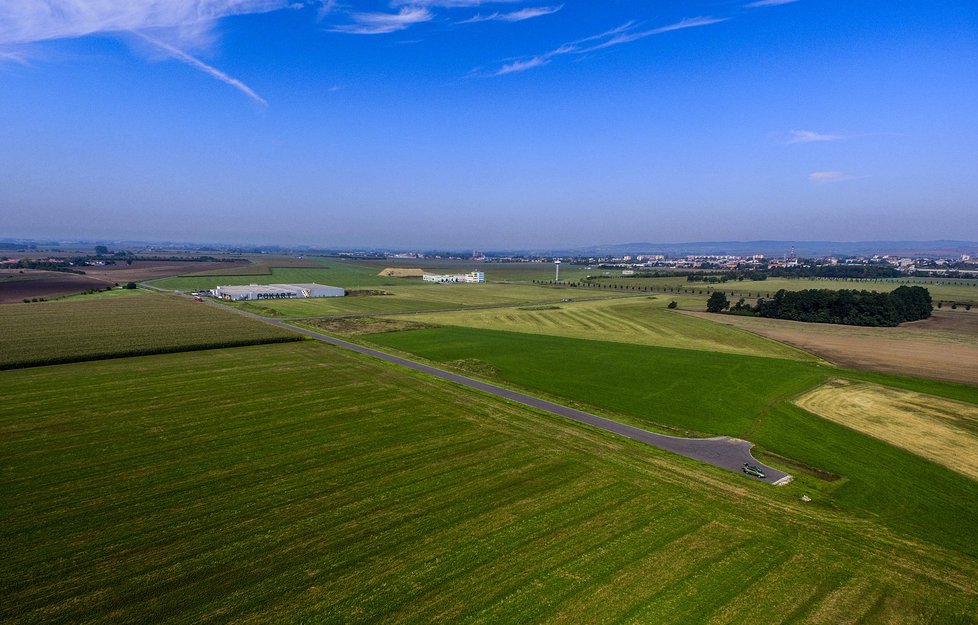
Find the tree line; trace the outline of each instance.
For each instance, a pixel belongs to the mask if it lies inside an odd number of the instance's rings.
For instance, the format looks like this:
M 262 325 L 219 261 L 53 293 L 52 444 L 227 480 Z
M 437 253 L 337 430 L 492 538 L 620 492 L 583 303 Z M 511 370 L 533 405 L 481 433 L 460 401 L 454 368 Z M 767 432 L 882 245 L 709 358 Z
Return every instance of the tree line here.
M 861 290 L 842 290 L 812 289 L 796 291 L 779 290 L 771 299 L 759 299 L 755 306 L 746 305 L 742 299 L 731 309 L 731 313 L 808 322 L 864 326 L 896 326 L 903 322 L 929 318 L 933 310 L 932 298 L 927 288 L 902 286 L 891 292 L 885 293 Z M 731 307 L 724 293 L 716 292 L 708 299 L 707 310 L 711 312 L 721 312 Z
M 787 267 L 773 267 L 767 270 L 768 274 L 772 277 L 801 278 L 829 278 L 862 279 L 896 278 L 904 275 L 892 266 L 879 264 L 853 265 L 844 265 L 822 265 Z

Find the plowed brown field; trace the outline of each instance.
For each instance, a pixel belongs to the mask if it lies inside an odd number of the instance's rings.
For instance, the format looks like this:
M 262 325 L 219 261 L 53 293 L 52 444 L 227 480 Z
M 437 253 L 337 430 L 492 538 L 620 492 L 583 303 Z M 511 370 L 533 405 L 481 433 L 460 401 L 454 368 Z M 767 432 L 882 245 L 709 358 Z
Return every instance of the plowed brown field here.
M 178 275 L 190 274 L 199 272 L 221 270 L 230 270 L 250 266 L 249 262 L 192 262 L 170 261 L 134 261 L 131 266 L 123 263 L 101 267 L 86 267 L 82 268 L 88 276 L 114 283 L 123 283 L 131 281 L 143 281 Z
M 87 276 L 69 273 L 29 270 L 24 269 L 22 274 L 19 270 L 8 270 L 0 272 L 0 304 L 20 302 L 24 299 L 37 298 L 47 298 L 83 292 L 92 289 L 102 289 L 112 284 Z
M 694 312 L 686 314 L 740 328 L 803 349 L 841 366 L 905 375 L 926 377 L 978 385 L 978 311 L 935 311 L 933 318 L 892 328 L 873 328 L 810 323 Z

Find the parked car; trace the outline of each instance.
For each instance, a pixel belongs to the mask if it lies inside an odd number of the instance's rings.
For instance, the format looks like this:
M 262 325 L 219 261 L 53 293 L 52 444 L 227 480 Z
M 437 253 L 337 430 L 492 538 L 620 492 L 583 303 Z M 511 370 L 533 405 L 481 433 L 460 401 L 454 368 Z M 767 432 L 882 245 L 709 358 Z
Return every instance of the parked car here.
M 748 463 L 744 463 L 742 470 L 745 474 L 759 478 L 764 478 L 765 474 L 758 466 L 752 465 Z

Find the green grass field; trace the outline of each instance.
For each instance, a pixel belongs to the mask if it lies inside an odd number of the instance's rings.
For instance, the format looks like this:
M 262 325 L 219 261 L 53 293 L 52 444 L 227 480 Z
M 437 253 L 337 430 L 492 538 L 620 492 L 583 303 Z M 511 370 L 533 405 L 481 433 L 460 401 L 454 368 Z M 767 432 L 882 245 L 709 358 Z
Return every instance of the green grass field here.
M 730 297 L 744 298 L 771 297 L 780 289 L 794 291 L 808 289 L 828 289 L 832 290 L 849 289 L 888 292 L 904 284 L 924 286 L 930 291 L 935 304 L 939 301 L 978 304 L 978 281 L 972 280 L 926 278 L 911 278 L 866 280 L 783 278 L 771 278 L 761 281 L 731 281 L 719 284 L 711 284 L 700 282 L 690 283 L 683 277 L 647 278 L 626 278 L 614 275 L 621 272 L 610 272 L 612 277 L 599 277 L 593 282 L 604 290 L 608 287 L 618 287 L 626 289 L 649 289 L 653 292 L 675 292 L 681 295 L 701 295 L 705 297 L 716 290 L 725 292 Z M 595 276 L 601 276 L 596 272 L 591 273 Z
M 660 295 L 652 299 L 644 297 L 562 303 L 553 308 L 536 310 L 521 308 L 505 308 L 471 311 L 428 313 L 411 316 L 412 320 L 424 323 L 506 331 L 665 347 L 670 347 L 803 360 L 814 360 L 810 354 L 751 333 L 708 321 L 683 316 L 666 308 L 671 298 Z
M 814 416 L 791 405 L 788 400 L 830 377 L 865 379 L 978 404 L 978 387 L 844 371 L 817 363 L 506 332 L 453 327 L 442 327 L 365 336 L 369 341 L 443 363 L 482 361 L 502 381 L 568 402 L 607 411 L 639 425 L 657 425 L 706 434 L 721 434 L 744 438 L 796 462 L 844 477 L 829 484 L 786 466 L 806 488 L 818 489 L 825 505 L 839 506 L 855 514 L 875 517 L 905 535 L 978 556 L 978 483 L 885 443 Z
M 135 358 L 0 372 L 4 401 L 0 407 L 0 621 L 7 623 L 266 623 L 433 622 L 524 623 L 975 623 L 978 601 L 978 560 L 930 544 L 909 542 L 871 517 L 856 517 L 838 508 L 801 503 L 796 487 L 774 488 L 597 431 L 318 344 L 306 342 Z
M 197 276 L 216 275 L 220 276 L 253 275 L 270 275 L 272 267 L 291 268 L 314 268 L 325 264 L 320 256 L 311 258 L 294 256 L 253 254 L 244 256 L 249 263 L 248 265 L 224 268 L 218 268 L 205 271 L 184 273 L 180 276 Z
M 325 298 L 266 300 L 230 304 L 240 309 L 271 317 L 314 317 L 347 314 L 378 314 L 494 306 L 537 304 L 543 302 L 557 302 L 566 297 L 582 300 L 616 297 L 605 293 L 576 291 L 571 292 L 567 289 L 518 284 L 454 284 L 402 283 L 382 289 L 389 295 L 348 296 L 340 298 Z
M 242 317 L 204 304 L 172 296 L 146 293 L 139 296 L 117 296 L 106 294 L 72 300 L 0 306 L 0 369 L 134 355 L 251 344 L 295 339 L 293 333 Z
M 431 273 L 465 273 L 476 270 L 485 272 L 487 282 L 504 281 L 532 283 L 533 280 L 552 280 L 555 276 L 555 266 L 551 263 L 523 263 L 509 262 L 505 263 L 453 260 L 427 259 L 388 259 L 384 260 L 363 260 L 353 261 L 358 265 L 374 268 L 374 274 L 388 267 L 399 267 L 420 268 Z M 560 275 L 562 279 L 575 280 L 582 279 L 589 273 L 584 266 L 565 264 L 561 264 Z
M 154 286 L 161 289 L 186 291 L 205 290 L 220 286 L 229 286 L 255 284 L 290 283 L 317 283 L 348 288 L 371 287 L 400 284 L 398 280 L 378 276 L 370 268 L 366 268 L 346 262 L 330 259 L 330 264 L 322 267 L 259 267 L 259 273 L 249 274 L 226 273 L 222 274 L 193 274 L 160 279 L 150 282 Z M 238 271 L 251 269 L 246 267 Z
M 517 282 L 530 283 L 533 279 L 543 280 L 552 279 L 554 275 L 554 266 L 550 264 L 534 263 L 491 263 L 427 260 L 416 261 L 391 259 L 386 261 L 362 260 L 351 260 L 335 258 L 310 257 L 300 261 L 307 267 L 276 266 L 268 265 L 274 259 L 259 259 L 259 263 L 253 266 L 177 276 L 153 281 L 153 285 L 163 289 L 188 291 L 214 288 L 219 285 L 236 285 L 282 283 L 300 283 L 315 282 L 348 288 L 366 288 L 386 286 L 399 286 L 419 284 L 419 279 L 391 278 L 377 275 L 386 267 L 417 267 L 433 273 L 455 273 L 475 271 L 484 271 L 488 282 Z M 579 280 L 587 273 L 583 268 L 567 266 L 560 275 Z

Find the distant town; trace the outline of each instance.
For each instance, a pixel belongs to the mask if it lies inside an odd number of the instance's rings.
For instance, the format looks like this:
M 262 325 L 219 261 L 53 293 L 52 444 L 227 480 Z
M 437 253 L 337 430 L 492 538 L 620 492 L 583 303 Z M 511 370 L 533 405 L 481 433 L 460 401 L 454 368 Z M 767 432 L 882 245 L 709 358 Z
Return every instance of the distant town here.
M 561 263 L 607 271 L 619 271 L 622 276 L 646 276 L 658 272 L 734 272 L 782 275 L 881 278 L 908 275 L 971 278 L 978 276 L 978 242 L 971 253 L 961 253 L 968 243 L 955 242 L 956 253 L 919 254 L 885 253 L 849 255 L 800 255 L 792 245 L 779 254 L 768 251 L 753 253 L 644 253 L 588 254 L 555 251 L 525 252 L 336 249 L 303 247 L 207 245 L 180 243 L 110 242 L 96 243 L 80 241 L 66 242 L 0 239 L 0 268 L 12 269 L 21 268 L 76 272 L 83 271 L 85 266 L 99 267 L 145 260 L 234 262 L 247 254 L 313 256 L 400 261 L 431 260 L 491 263 Z M 767 251 L 776 246 L 776 242 L 764 242 L 760 247 Z M 907 244 L 894 243 L 893 247 L 907 249 Z M 704 247 L 710 244 L 687 244 Z
M 651 269 L 696 270 L 737 270 L 758 271 L 780 269 L 834 267 L 851 267 L 856 268 L 871 267 L 884 268 L 900 274 L 914 274 L 969 277 L 978 276 L 978 255 L 963 254 L 956 257 L 910 257 L 895 255 L 882 255 L 847 257 L 832 256 L 801 258 L 792 250 L 780 257 L 757 254 L 747 256 L 720 254 L 704 254 L 675 257 L 662 254 L 643 255 L 599 256 L 490 255 L 477 252 L 470 256 L 458 255 L 426 255 L 422 253 L 397 253 L 386 255 L 387 259 L 435 259 L 466 260 L 489 263 L 506 263 L 519 262 L 542 263 L 559 262 L 574 265 L 584 265 L 600 269 L 619 269 L 626 275 L 644 273 Z

